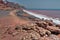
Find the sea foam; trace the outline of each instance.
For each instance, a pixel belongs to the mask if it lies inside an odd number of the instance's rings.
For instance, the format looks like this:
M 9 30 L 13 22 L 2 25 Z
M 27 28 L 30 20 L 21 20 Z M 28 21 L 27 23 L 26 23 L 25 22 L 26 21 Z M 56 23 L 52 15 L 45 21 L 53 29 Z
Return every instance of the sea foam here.
M 56 24 L 60 24 L 60 20 L 50 17 L 49 17 L 45 15 L 34 13 L 23 9 L 23 11 L 31 15 L 41 19 L 44 18 L 44 20 L 48 19 L 46 20 L 51 20 Z

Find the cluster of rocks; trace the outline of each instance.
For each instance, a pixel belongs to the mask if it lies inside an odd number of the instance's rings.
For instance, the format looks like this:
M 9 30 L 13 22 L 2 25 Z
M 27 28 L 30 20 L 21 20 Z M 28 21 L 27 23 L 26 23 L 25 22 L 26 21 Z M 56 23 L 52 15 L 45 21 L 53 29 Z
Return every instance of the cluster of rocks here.
M 14 38 L 10 40 L 15 40 L 13 39 L 17 40 L 60 40 L 60 37 L 57 36 L 60 34 L 60 26 L 59 25 L 55 25 L 52 21 L 48 20 L 36 20 L 31 22 L 30 22 L 27 24 L 17 25 L 13 27 L 0 27 L 0 33 L 1 31 L 0 35 L 0 39 L 2 40 L 3 38 L 3 40 L 7 37 L 8 38 L 9 37 L 11 37 Z M 9 35 L 11 36 L 6 36 Z M 4 33 L 4 37 L 3 35 Z M 2 28 L 3 28 L 3 29 L 2 30 Z
M 2 26 L 0 25 L 0 40 L 60 40 L 60 25 L 57 25 L 53 23 L 53 21 L 52 20 L 44 20 L 44 19 L 39 19 L 35 17 L 30 15 L 27 16 L 22 15 L 22 12 L 25 13 L 23 11 L 21 12 L 21 10 L 17 12 L 16 12 L 17 14 L 16 15 L 18 19 L 18 17 L 21 17 L 22 16 L 22 19 L 25 17 L 26 18 L 29 19 L 29 22 L 27 24 L 17 24 L 15 26 L 8 25 L 8 26 Z M 8 6 L 15 9 L 16 6 L 18 6 L 13 3 L 10 2 L 8 4 L 6 4 Z M 0 2 L 0 5 L 2 0 Z M 19 8 L 19 6 L 17 8 Z M 1 7 L 1 5 L 0 6 Z M 20 21 L 20 22 L 22 22 Z M 4 4 L 5 5 L 5 4 Z M 13 4 L 13 5 L 12 4 Z M 14 6 L 13 5 L 14 5 Z M 7 7 L 8 8 L 8 7 Z M 4 9 L 4 8 L 3 9 Z M 1 13 L 0 13 L 1 14 Z M 14 20 L 13 20 L 14 21 Z M 17 21 L 16 22 L 17 22 Z
M 26 8 L 22 5 L 20 5 L 17 3 L 10 2 L 6 0 L 7 1 L 3 0 L 0 0 L 0 9 L 3 10 L 10 10 L 19 9 L 23 10 L 21 9 Z

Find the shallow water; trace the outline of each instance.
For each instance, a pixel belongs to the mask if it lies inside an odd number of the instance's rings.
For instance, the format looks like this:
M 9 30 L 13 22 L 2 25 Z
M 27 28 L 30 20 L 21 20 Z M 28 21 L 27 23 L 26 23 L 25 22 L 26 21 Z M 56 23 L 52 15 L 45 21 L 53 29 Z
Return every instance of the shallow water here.
M 36 17 L 42 19 L 43 17 L 46 21 L 47 18 L 47 20 L 51 20 L 56 24 L 60 24 L 60 20 L 52 17 L 49 17 L 45 15 L 40 14 L 40 15 L 36 13 L 28 11 L 29 10 L 22 10 L 25 12 L 28 14 L 29 14 Z
M 41 14 L 49 16 L 55 18 L 60 18 L 60 10 L 28 10 L 37 14 Z

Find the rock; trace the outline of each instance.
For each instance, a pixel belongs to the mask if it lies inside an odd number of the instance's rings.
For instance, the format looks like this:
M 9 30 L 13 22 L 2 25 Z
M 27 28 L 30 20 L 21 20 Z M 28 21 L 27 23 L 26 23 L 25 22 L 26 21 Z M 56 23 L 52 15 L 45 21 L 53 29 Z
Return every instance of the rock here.
M 48 37 L 51 33 L 51 32 L 41 27 L 39 27 L 38 26 L 37 31 L 39 31 L 39 33 L 42 37 L 47 35 Z
M 48 37 L 52 40 L 60 40 L 60 38 L 57 38 L 59 37 L 55 35 L 51 35 Z
M 45 20 L 45 21 L 49 26 L 53 26 L 54 24 L 52 20 Z
M 42 21 L 40 22 L 35 23 L 40 27 L 46 28 L 47 27 L 47 23 Z
M 31 31 L 29 34 L 31 35 L 31 39 L 33 40 L 37 40 L 40 39 L 40 35 L 36 32 L 35 31 Z
M 60 29 L 57 27 L 51 26 L 47 26 L 47 28 L 46 29 L 54 33 L 59 34 L 60 34 Z

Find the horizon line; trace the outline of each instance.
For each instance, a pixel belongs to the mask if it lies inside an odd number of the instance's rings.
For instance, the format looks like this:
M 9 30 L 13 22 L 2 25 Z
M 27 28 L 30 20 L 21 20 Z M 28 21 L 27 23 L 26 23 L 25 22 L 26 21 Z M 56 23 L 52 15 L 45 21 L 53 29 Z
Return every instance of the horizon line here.
M 25 8 L 28 10 L 60 10 L 60 9 L 42 9 L 38 8 L 40 9 L 34 8 Z

